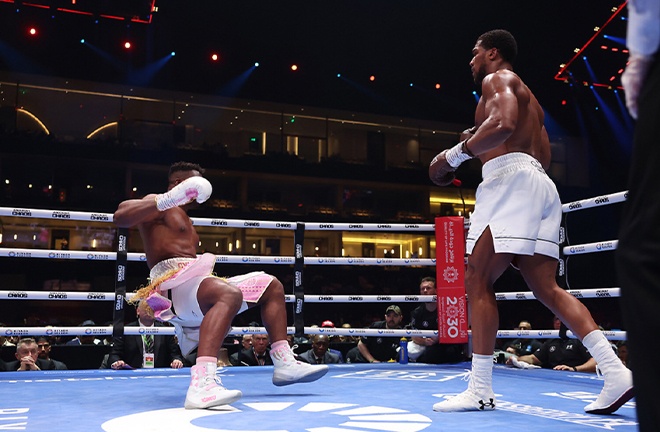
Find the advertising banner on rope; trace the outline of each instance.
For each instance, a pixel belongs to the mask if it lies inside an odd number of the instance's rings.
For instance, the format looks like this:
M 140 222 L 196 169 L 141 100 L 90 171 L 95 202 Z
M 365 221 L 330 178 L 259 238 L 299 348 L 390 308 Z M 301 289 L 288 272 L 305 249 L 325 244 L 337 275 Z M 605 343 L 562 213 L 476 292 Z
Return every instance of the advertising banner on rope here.
M 468 343 L 468 320 L 464 280 L 465 272 L 465 230 L 463 217 L 439 217 L 435 219 L 436 241 L 436 286 L 437 290 L 439 338 L 440 343 Z

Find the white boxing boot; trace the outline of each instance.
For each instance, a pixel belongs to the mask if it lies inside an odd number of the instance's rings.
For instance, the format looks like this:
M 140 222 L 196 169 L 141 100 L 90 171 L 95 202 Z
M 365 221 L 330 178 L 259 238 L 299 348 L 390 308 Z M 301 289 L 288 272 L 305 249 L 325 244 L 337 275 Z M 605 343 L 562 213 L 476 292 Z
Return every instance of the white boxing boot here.
M 238 390 L 229 390 L 222 386 L 220 378 L 216 376 L 217 364 L 217 360 L 209 361 L 201 361 L 201 363 L 199 358 L 196 365 L 191 368 L 191 382 L 187 393 L 184 407 L 187 409 L 200 409 L 229 404 L 241 398 L 243 394 Z
M 437 403 L 433 405 L 433 410 L 443 412 L 480 411 L 489 411 L 495 409 L 496 401 L 494 393 L 492 389 L 492 375 L 493 359 L 492 355 L 487 355 L 473 354 L 471 375 L 467 390 L 449 399 Z
M 272 380 L 273 384 L 277 386 L 284 386 L 296 383 L 303 383 L 315 381 L 324 376 L 329 370 L 328 366 L 324 364 L 320 365 L 313 365 L 296 360 L 293 353 L 290 348 L 286 339 L 272 343 L 270 354 L 274 364 L 274 370 Z
M 595 330 L 585 336 L 582 342 L 587 349 L 598 364 L 598 368 L 601 372 L 604 378 L 604 386 L 596 401 L 589 404 L 584 408 L 585 412 L 593 414 L 610 414 L 614 412 L 633 397 L 633 383 L 632 372 L 627 368 L 623 364 L 613 351 L 609 342 L 600 330 Z

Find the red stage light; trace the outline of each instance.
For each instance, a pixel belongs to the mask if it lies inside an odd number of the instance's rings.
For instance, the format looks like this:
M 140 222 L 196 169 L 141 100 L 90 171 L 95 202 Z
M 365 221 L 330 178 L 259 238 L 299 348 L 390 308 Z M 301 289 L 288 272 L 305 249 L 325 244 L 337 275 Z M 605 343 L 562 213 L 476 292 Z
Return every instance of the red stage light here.
M 214 52 L 211 56 L 211 60 L 214 61 L 218 61 L 219 59 L 219 55 L 215 53 Z
M 37 29 L 34 27 L 30 27 L 28 31 L 28 33 L 32 36 L 36 36 L 37 32 Z
M 130 41 L 126 41 L 124 44 L 124 48 L 126 49 L 130 49 L 131 47 L 132 46 Z
M 373 82 L 374 80 L 375 82 L 375 76 L 373 75 L 372 74 L 369 78 L 369 80 Z

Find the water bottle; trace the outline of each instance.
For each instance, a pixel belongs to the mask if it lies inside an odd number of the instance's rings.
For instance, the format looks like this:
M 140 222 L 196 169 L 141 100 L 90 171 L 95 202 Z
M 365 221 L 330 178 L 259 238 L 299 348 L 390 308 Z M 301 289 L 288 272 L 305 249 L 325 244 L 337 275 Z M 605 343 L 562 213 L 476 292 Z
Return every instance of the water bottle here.
M 399 363 L 402 364 L 407 364 L 408 362 L 408 349 L 407 345 L 408 343 L 407 339 L 404 337 L 400 339 L 399 354 Z

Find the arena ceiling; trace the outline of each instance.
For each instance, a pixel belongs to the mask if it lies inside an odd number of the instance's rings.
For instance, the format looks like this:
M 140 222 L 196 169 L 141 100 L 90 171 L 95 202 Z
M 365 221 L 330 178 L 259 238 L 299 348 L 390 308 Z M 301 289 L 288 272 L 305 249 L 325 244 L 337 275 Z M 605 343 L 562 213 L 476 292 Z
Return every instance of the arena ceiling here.
M 519 41 L 519 57 L 516 70 L 538 96 L 546 111 L 559 120 L 571 121 L 574 116 L 570 104 L 576 90 L 564 82 L 565 78 L 578 85 L 604 84 L 602 91 L 611 91 L 621 85 L 618 72 L 625 64 L 625 13 L 623 0 L 576 0 L 569 2 L 514 0 L 501 1 L 483 0 L 457 1 L 421 0 L 405 2 L 395 0 L 275 1 L 248 0 L 191 2 L 180 0 L 107 1 L 94 3 L 104 7 L 92 13 L 80 13 L 89 3 L 71 0 L 39 0 L 32 3 L 18 0 L 0 0 L 0 69 L 271 101 L 466 123 L 471 121 L 475 103 L 474 87 L 468 65 L 475 40 L 482 32 L 495 28 L 509 29 Z M 571 69 L 559 72 L 572 59 Z M 131 42 L 130 50 L 124 47 L 126 40 Z M 588 55 L 589 65 L 582 59 Z

